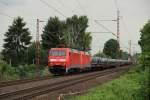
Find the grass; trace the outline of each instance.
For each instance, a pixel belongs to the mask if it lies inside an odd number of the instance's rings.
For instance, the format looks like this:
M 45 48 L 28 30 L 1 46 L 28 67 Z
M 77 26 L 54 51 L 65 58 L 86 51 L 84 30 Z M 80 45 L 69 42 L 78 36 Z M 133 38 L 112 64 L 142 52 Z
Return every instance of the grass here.
M 116 79 L 103 85 L 99 86 L 89 90 L 88 93 L 87 93 L 83 95 L 71 97 L 72 98 L 66 99 L 64 97 L 64 100 L 148 100 L 148 98 L 146 98 L 147 94 L 149 90 L 149 89 L 144 85 L 148 83 L 148 70 L 143 71 L 139 71 L 138 68 L 133 68 L 135 69 L 130 70 L 126 75 L 122 76 L 118 79 Z

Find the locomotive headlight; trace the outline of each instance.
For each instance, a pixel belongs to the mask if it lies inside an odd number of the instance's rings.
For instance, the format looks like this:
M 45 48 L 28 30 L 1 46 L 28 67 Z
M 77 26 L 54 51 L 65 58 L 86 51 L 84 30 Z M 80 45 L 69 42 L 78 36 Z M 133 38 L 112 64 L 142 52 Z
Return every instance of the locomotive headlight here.
M 57 61 L 56 59 L 49 59 L 50 62 Z
M 67 60 L 65 59 L 59 59 L 59 61 L 65 62 Z
M 65 59 L 49 59 L 49 62 L 65 62 L 67 60 Z

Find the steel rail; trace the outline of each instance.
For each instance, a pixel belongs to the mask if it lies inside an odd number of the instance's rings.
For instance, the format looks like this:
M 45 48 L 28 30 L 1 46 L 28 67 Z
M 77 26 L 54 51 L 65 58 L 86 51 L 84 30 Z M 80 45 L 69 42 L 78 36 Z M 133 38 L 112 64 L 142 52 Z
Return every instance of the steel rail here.
M 51 79 L 53 77 L 47 76 L 43 77 L 39 77 L 32 79 L 23 79 L 19 80 L 9 81 L 0 82 L 0 88 L 3 87 L 9 86 L 22 84 L 32 82 L 41 81 L 42 80 Z

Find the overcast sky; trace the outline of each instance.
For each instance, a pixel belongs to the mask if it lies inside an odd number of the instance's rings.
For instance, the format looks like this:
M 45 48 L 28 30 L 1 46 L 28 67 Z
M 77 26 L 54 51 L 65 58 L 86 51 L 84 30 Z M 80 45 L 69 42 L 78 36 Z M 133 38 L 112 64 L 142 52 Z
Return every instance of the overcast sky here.
M 27 27 L 29 27 L 31 33 L 34 38 L 33 37 L 33 41 L 35 39 L 36 29 L 36 19 L 38 18 L 41 20 L 46 21 L 50 17 L 58 16 L 61 20 L 65 20 L 67 18 L 65 17 L 70 17 L 74 15 L 74 14 L 79 15 L 87 15 L 89 19 L 89 26 L 87 30 L 87 31 L 94 32 L 106 32 L 108 31 L 104 29 L 93 21 L 96 20 L 115 20 L 117 16 L 117 5 L 120 10 L 120 35 L 121 47 L 124 51 L 128 51 L 129 44 L 128 43 L 129 40 L 132 40 L 132 53 L 136 52 L 140 52 L 140 48 L 137 44 L 140 37 L 140 33 L 139 31 L 143 26 L 150 18 L 150 0 L 118 0 L 116 3 L 115 0 L 0 0 L 0 50 L 2 50 L 3 41 L 4 37 L 4 33 L 8 30 L 8 26 L 12 25 L 13 17 L 19 16 L 23 17 L 25 22 L 27 22 Z M 99 49 L 100 50 L 102 51 L 104 43 L 109 39 L 112 38 L 117 38 L 110 33 L 92 33 L 93 40 L 92 41 L 92 54 L 96 53 Z M 106 21 L 108 22 L 104 21 L 100 23 L 116 34 L 116 22 Z M 40 23 L 40 33 L 42 33 L 43 27 L 46 23 L 47 22 L 42 22 L 44 23 Z M 40 1 L 44 1 L 49 4 L 49 8 L 46 4 Z

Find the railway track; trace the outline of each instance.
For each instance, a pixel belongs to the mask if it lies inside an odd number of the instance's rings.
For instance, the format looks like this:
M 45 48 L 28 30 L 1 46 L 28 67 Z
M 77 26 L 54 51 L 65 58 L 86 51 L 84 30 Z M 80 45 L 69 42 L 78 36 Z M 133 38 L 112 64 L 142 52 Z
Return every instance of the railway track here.
M 20 80 L 8 81 L 0 82 L 0 88 L 3 87 L 9 86 L 22 84 L 26 83 L 39 81 L 53 78 L 49 76 L 44 76 L 46 77 L 38 77 L 34 79 L 24 79 Z
M 5 93 L 0 94 L 0 100 L 21 100 L 19 99 L 24 100 L 29 99 L 34 97 L 37 96 L 47 93 L 54 92 L 54 91 L 62 89 L 66 87 L 71 86 L 75 84 L 79 84 L 78 83 L 86 81 L 91 80 L 97 77 L 101 77 L 109 74 L 115 73 L 122 70 L 128 70 L 128 68 L 125 69 L 121 68 L 112 68 L 114 69 L 109 69 L 102 71 L 95 72 L 91 73 L 87 73 L 87 74 L 80 75 L 77 77 L 62 81 L 57 82 L 50 84 L 40 86 L 36 87 L 29 88 L 21 90 Z

